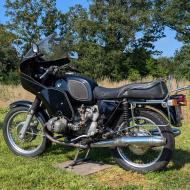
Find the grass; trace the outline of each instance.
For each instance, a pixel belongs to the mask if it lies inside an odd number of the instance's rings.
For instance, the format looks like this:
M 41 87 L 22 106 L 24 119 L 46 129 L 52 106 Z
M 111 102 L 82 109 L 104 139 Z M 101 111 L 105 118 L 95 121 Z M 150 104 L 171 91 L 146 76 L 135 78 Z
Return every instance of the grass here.
M 51 165 L 71 159 L 74 156 L 75 150 L 71 148 L 65 148 L 59 145 L 53 145 L 47 152 L 40 156 L 35 158 L 25 158 L 17 156 L 11 153 L 5 144 L 2 135 L 2 130 L 0 130 L 0 189 L 6 190 L 29 189 L 42 189 L 53 190 L 64 189 L 68 190 L 89 189 L 99 189 L 103 190 L 114 189 L 124 189 L 128 190 L 149 189 L 154 190 L 161 189 L 159 190 L 170 189 L 174 190 L 181 189 L 190 189 L 190 182 L 189 178 L 190 174 L 190 124 L 185 124 L 182 128 L 182 135 L 176 138 L 176 149 L 174 153 L 173 159 L 166 170 L 161 172 L 154 172 L 146 174 L 139 174 L 129 171 L 125 171 L 116 165 L 111 157 L 110 152 L 106 149 L 93 149 L 90 155 L 91 159 L 98 161 L 102 161 L 106 163 L 113 164 L 111 168 L 89 176 L 83 177 L 74 174 L 68 171 L 63 171 L 55 168 Z M 0 111 L 0 123 L 2 124 L 6 112 L 4 109 Z
M 129 171 L 125 171 L 117 166 L 114 162 L 109 151 L 106 149 L 94 149 L 90 154 L 90 158 L 97 161 L 103 161 L 104 163 L 113 164 L 111 168 L 89 176 L 84 177 L 78 176 L 68 171 L 64 171 L 54 168 L 53 165 L 73 158 L 75 153 L 75 150 L 71 148 L 66 148 L 59 145 L 54 145 L 46 151 L 47 152 L 40 156 L 35 158 L 25 158 L 17 156 L 10 152 L 5 143 L 2 136 L 2 131 L 0 128 L 0 189 L 5 190 L 18 190 L 22 189 L 51 190 L 65 189 L 72 190 L 89 190 L 93 189 L 108 190 L 110 189 L 131 190 L 147 189 L 152 190 L 161 190 L 168 189 L 166 190 L 190 189 L 190 131 L 190 124 L 188 124 L 190 117 L 189 107 L 184 108 L 185 119 L 185 123 L 181 129 L 183 134 L 176 138 L 176 148 L 172 160 L 165 171 L 148 173 L 143 175 Z M 12 101 L 20 99 L 33 99 L 33 95 L 27 92 L 20 86 L 8 86 L 0 85 L 0 107 L 4 107 L 0 109 L 0 127 L 3 123 L 3 119 L 6 112 L 5 108 Z M 130 82 L 127 81 L 123 81 L 119 83 L 113 83 L 107 80 L 105 80 L 100 82 L 101 85 L 108 87 L 117 87 Z M 183 86 L 188 82 L 184 82 L 180 85 Z

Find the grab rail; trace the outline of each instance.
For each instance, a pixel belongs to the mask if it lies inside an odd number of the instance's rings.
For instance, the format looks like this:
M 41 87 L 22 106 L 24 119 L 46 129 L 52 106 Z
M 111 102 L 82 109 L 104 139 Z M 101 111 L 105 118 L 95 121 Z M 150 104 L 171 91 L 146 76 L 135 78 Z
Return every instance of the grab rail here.
M 171 91 L 172 92 L 179 92 L 187 90 L 190 90 L 190 85 L 182 87 L 181 87 Z

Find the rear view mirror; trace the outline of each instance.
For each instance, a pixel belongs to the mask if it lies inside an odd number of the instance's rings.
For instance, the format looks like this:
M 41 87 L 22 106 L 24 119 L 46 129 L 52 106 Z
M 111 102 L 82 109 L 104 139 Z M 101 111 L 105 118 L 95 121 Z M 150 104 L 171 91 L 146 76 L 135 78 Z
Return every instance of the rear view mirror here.
M 76 51 L 72 51 L 68 53 L 68 57 L 71 59 L 78 59 L 78 57 L 79 57 L 77 52 Z
M 37 54 L 38 52 L 39 54 L 39 48 L 37 44 L 32 44 L 32 51 Z

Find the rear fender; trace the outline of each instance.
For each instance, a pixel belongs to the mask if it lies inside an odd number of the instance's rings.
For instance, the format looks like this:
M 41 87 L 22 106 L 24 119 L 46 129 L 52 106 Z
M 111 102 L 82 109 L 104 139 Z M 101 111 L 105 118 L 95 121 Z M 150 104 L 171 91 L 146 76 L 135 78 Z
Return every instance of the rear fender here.
M 165 108 L 160 105 L 155 106 L 151 105 L 152 106 L 146 106 L 146 108 L 150 109 L 156 112 L 161 114 L 166 120 L 167 118 L 168 123 L 169 121 L 168 111 L 167 108 Z M 175 110 L 171 107 L 169 107 L 169 108 L 171 123 L 173 126 L 179 127 L 179 124 L 176 119 L 176 115 Z

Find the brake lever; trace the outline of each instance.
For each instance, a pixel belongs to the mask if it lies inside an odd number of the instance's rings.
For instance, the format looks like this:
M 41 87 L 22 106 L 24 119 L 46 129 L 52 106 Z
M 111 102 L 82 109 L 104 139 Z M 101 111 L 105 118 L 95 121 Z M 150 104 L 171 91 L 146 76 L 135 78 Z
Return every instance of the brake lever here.
M 44 74 L 40 76 L 40 79 L 42 79 L 46 77 L 46 75 L 53 74 L 55 74 L 58 70 L 58 66 L 52 66 L 48 68 Z
M 49 70 L 48 68 L 44 74 L 40 76 L 40 80 L 46 77 L 47 74 L 49 74 Z

